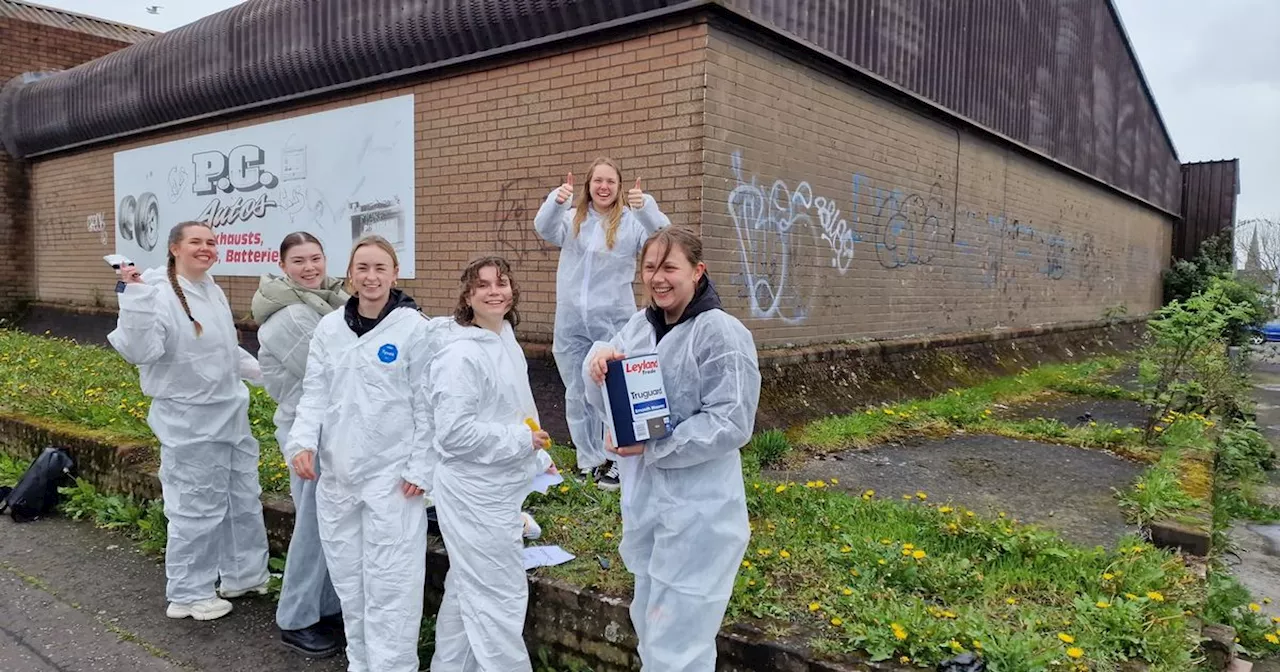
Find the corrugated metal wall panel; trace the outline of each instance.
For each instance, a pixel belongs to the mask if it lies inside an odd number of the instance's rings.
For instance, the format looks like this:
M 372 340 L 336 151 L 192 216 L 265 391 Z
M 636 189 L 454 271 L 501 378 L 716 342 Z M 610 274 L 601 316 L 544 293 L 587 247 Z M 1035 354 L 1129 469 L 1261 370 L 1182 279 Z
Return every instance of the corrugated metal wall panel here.
M 1181 185 L 1181 207 L 1182 219 L 1175 224 L 1173 247 L 1173 256 L 1179 259 L 1191 259 L 1195 257 L 1204 241 L 1235 225 L 1236 206 L 1239 189 L 1239 163 L 1237 159 L 1217 161 L 1189 163 L 1180 165 Z

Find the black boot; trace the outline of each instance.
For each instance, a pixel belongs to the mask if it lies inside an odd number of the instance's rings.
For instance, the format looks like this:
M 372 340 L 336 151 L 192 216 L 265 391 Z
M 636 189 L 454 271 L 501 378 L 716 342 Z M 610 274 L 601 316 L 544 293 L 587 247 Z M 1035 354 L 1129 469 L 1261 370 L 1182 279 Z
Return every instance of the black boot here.
M 317 624 L 307 628 L 296 630 L 281 630 L 281 641 L 287 647 L 308 658 L 324 658 L 332 656 L 339 652 L 342 648 L 339 642 L 328 629 L 321 624 Z
M 320 622 L 314 627 L 322 627 L 326 629 L 335 640 L 343 644 L 346 643 L 344 623 L 342 613 L 340 612 L 336 614 L 326 616 L 322 616 Z

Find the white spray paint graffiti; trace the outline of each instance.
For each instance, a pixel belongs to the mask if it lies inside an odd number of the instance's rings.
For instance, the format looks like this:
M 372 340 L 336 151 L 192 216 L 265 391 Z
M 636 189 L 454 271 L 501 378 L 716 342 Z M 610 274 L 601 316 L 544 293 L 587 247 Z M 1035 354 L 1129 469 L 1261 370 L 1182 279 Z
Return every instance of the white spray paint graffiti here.
M 105 216 L 101 213 L 96 213 L 87 216 L 87 228 L 90 233 L 98 233 L 103 246 L 107 245 L 106 223 Z
M 803 323 L 809 311 L 809 301 L 795 292 L 795 287 L 788 287 L 790 266 L 791 230 L 797 226 L 809 227 L 813 224 L 807 212 L 812 202 L 812 195 L 808 182 L 802 182 L 794 192 L 781 179 L 774 182 L 767 196 L 753 176 L 748 184 L 743 178 L 740 152 L 735 152 L 732 159 L 737 185 L 729 196 L 727 206 L 738 236 L 743 268 L 743 281 L 752 316 L 758 318 L 778 318 L 790 324 Z
M 737 184 L 728 199 L 728 208 L 738 236 L 743 267 L 742 284 L 753 318 L 778 318 L 791 325 L 803 322 L 810 312 L 813 287 L 808 287 L 792 275 L 796 265 L 793 255 L 796 243 L 808 236 L 826 243 L 832 253 L 831 266 L 842 275 L 853 265 L 855 243 L 862 239 L 842 214 L 839 204 L 833 199 L 814 195 L 810 184 L 803 180 L 793 189 L 779 178 L 766 190 L 753 174 L 749 181 L 743 177 L 741 152 L 735 152 L 731 160 Z M 816 213 L 818 226 L 813 225 Z

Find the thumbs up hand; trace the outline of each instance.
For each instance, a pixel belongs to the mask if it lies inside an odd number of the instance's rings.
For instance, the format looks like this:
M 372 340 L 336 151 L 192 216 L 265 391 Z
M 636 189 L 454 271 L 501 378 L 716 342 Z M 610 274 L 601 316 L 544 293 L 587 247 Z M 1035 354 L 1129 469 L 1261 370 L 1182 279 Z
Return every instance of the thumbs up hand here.
M 557 192 L 556 199 L 556 204 L 563 204 L 572 198 L 573 190 L 573 176 L 571 172 L 567 176 L 565 183 L 561 185 Z
M 631 209 L 637 210 L 643 207 L 644 203 L 644 193 L 641 187 L 641 179 L 637 177 L 634 187 L 628 193 L 627 198 L 627 202 Z

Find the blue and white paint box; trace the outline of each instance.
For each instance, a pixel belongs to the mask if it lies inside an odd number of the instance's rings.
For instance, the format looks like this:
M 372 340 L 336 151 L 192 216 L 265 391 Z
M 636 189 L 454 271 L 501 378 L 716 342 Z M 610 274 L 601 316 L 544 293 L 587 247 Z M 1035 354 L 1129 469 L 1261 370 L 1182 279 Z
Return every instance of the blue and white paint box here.
M 669 408 L 659 361 L 657 354 L 647 354 L 609 362 L 605 380 L 606 412 L 606 427 L 611 429 L 617 446 L 625 446 L 664 438 L 672 432 Z

